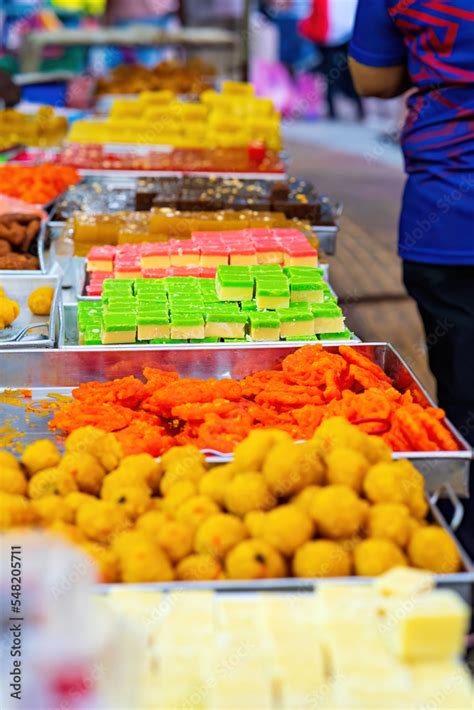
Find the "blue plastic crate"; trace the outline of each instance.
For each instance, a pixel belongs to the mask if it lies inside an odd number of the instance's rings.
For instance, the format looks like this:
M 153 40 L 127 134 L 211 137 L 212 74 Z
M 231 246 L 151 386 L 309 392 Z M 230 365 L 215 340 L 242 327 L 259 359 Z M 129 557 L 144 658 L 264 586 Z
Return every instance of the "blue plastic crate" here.
M 66 106 L 67 88 L 67 81 L 57 81 L 51 82 L 37 83 L 23 86 L 21 92 L 21 99 L 29 102 L 60 107 Z

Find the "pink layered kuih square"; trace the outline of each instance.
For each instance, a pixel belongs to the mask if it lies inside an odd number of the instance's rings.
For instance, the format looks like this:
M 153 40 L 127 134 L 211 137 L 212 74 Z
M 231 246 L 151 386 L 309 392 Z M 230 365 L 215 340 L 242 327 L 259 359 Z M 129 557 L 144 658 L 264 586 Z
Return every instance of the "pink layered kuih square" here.
M 116 250 L 115 246 L 99 246 L 91 248 L 87 256 L 86 267 L 87 271 L 102 271 L 113 272 L 114 266 L 114 261 Z

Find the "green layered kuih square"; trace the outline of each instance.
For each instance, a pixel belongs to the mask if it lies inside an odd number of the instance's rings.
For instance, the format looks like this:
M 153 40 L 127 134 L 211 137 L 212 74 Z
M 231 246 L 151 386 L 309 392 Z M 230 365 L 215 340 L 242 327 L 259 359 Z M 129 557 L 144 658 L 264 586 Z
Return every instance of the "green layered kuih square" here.
M 329 302 L 324 303 L 311 304 L 311 309 L 313 313 L 314 317 L 321 318 L 325 318 L 342 317 L 343 315 L 341 308 L 335 303 Z
M 198 312 L 185 314 L 186 313 L 175 313 L 173 312 L 171 316 L 171 324 L 176 327 L 187 327 L 198 326 L 203 325 L 204 321 L 202 314 Z
M 167 312 L 158 311 L 154 311 L 146 312 L 140 311 L 137 315 L 137 325 L 165 325 L 169 323 L 169 316 Z
M 288 266 L 283 269 L 284 273 L 290 278 L 294 277 L 311 278 L 324 278 L 324 269 L 316 267 L 308 266 Z
M 130 311 L 136 311 L 138 303 L 134 300 L 129 300 L 115 299 L 110 301 L 107 305 L 107 313 L 114 312 L 122 312 L 126 313 Z
M 103 318 L 103 330 L 106 332 L 130 331 L 136 329 L 136 318 L 135 314 L 110 314 L 106 313 Z
M 309 302 L 303 301 L 293 301 L 291 302 L 290 303 L 290 309 L 294 310 L 298 310 L 310 313 L 312 313 L 311 309 L 311 305 Z
M 182 286 L 186 288 L 190 288 L 199 287 L 199 283 L 200 279 L 194 276 L 181 276 L 183 277 L 175 276 L 168 276 L 163 279 L 165 282 L 167 287 L 174 286 Z
M 280 325 L 280 320 L 277 314 L 272 312 L 263 312 L 249 313 L 249 319 L 252 327 L 257 328 L 278 328 Z
M 279 264 L 260 264 L 258 265 L 251 265 L 249 268 L 251 274 L 258 278 L 259 276 L 264 275 L 277 275 L 283 273 L 281 268 Z
M 319 340 L 349 340 L 353 339 L 353 334 L 347 329 L 338 333 L 329 333 L 319 334 Z
M 219 323 L 247 323 L 248 319 L 248 315 L 244 313 L 240 312 L 233 312 L 235 313 L 227 312 L 211 312 L 206 315 L 206 322 Z
M 86 327 L 83 338 L 83 345 L 101 345 L 101 329 L 100 325 L 95 327 Z
M 238 287 L 253 288 L 254 281 L 252 277 L 247 273 L 235 272 L 237 273 L 223 273 L 225 274 L 218 273 L 216 278 L 221 286 L 232 287 Z
M 215 304 L 206 304 L 204 308 L 204 313 L 238 313 L 240 312 L 238 304 L 235 302 L 219 302 Z
M 290 285 L 291 291 L 324 291 L 324 281 L 316 279 L 311 279 L 296 277 L 292 277 L 290 280 Z
M 314 320 L 314 317 L 311 311 L 306 311 L 302 309 L 286 308 L 277 308 L 276 312 L 282 323 L 295 322 L 309 322 Z
M 132 294 L 134 286 L 134 279 L 105 279 L 102 285 L 103 294 L 108 294 L 114 292 L 126 292 Z
M 241 308 L 242 312 L 249 312 L 255 311 L 257 310 L 257 306 L 255 301 L 253 300 L 249 300 L 251 301 L 242 301 L 241 304 Z
M 315 336 L 290 336 L 285 338 L 286 343 L 287 342 L 308 341 L 316 341 L 319 339 Z
M 289 288 L 287 283 L 283 283 L 262 281 L 257 281 L 256 290 L 256 295 L 259 296 L 284 297 L 289 296 L 290 293 Z

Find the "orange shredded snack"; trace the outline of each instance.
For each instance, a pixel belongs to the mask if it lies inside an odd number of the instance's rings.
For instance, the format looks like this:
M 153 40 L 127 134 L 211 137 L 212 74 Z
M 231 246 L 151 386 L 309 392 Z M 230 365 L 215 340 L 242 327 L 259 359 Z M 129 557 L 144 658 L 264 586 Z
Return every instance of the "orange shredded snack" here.
M 35 166 L 8 165 L 0 168 L 0 193 L 12 197 L 21 199 L 28 203 L 33 204 L 45 205 L 62 193 L 68 187 L 79 182 L 80 176 L 73 167 L 50 164 L 44 164 Z
M 79 427 L 91 424 L 115 433 L 126 454 L 147 452 L 157 457 L 172 446 L 192 444 L 201 448 L 229 452 L 255 428 L 278 428 L 286 431 L 295 439 L 308 439 L 325 419 L 334 416 L 342 416 L 368 434 L 379 436 L 396 451 L 453 451 L 458 449 L 455 439 L 443 423 L 444 410 L 427 406 L 416 391 L 400 392 L 382 369 L 367 357 L 347 346 L 341 346 L 338 353 L 330 352 L 319 345 L 306 345 L 286 357 L 278 368 L 253 373 L 239 382 L 233 379 L 205 380 L 179 377 L 178 373 L 146 367 L 143 372 L 145 383 L 135 377 L 124 377 L 105 382 L 87 382 L 74 389 L 72 403 L 61 403 L 50 423 L 50 427 L 68 433 Z

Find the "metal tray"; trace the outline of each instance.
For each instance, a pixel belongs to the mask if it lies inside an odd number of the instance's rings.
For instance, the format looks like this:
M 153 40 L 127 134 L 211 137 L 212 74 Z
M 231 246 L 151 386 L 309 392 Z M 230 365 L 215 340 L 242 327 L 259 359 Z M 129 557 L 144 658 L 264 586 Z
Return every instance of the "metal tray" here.
M 107 170 L 82 168 L 76 171 L 82 176 L 87 177 L 119 178 L 160 177 L 180 177 L 185 174 L 206 177 L 210 177 L 214 176 L 226 178 L 245 179 L 254 180 L 258 179 L 265 180 L 280 180 L 288 177 L 286 171 L 265 173 L 235 172 L 203 171 L 191 171 L 141 170 Z
M 101 594 L 117 589 L 126 589 L 132 591 L 153 591 L 184 592 L 194 590 L 209 590 L 219 593 L 234 593 L 252 595 L 264 592 L 301 594 L 314 592 L 318 587 L 329 583 L 334 584 L 361 586 L 370 584 L 374 582 L 374 578 L 353 576 L 324 579 L 316 578 L 288 578 L 234 581 L 230 580 L 194 582 L 145 583 L 137 584 L 97 584 L 97 589 Z M 474 585 L 474 566 L 468 555 L 454 534 L 459 526 L 462 509 L 462 504 L 449 486 L 447 490 L 455 505 L 455 511 L 452 522 L 448 522 L 444 517 L 437 504 L 440 491 L 436 492 L 429 500 L 431 514 L 430 519 L 445 529 L 457 547 L 462 563 L 462 571 L 454 574 L 434 575 L 438 587 L 452 589 L 461 595 L 470 606 L 472 604 Z
M 240 379 L 258 370 L 276 367 L 287 355 L 294 352 L 299 346 L 282 342 L 273 344 L 249 343 L 239 347 L 224 343 L 218 346 L 195 344 L 116 347 L 73 347 L 61 350 L 19 350 L 3 353 L 0 372 L 0 389 L 33 389 L 33 401 L 46 398 L 50 394 L 68 394 L 83 381 L 104 380 L 131 375 L 140 377 L 145 366 L 177 371 L 183 377 L 208 378 L 232 377 Z M 469 466 L 473 450 L 448 420 L 444 421 L 458 443 L 460 450 L 453 452 L 397 452 L 395 458 L 410 458 L 425 477 L 429 491 L 435 491 L 448 480 L 458 495 L 466 495 Z M 389 343 L 369 343 L 350 346 L 379 364 L 394 381 L 394 385 L 402 391 L 415 390 L 421 402 L 433 406 L 433 402 L 402 358 Z M 0 419 L 17 416 L 23 444 L 50 434 L 47 425 L 47 416 L 25 418 L 23 409 L 0 403 Z M 336 345 L 322 344 L 330 352 L 336 352 Z
M 48 268 L 47 264 L 46 249 L 48 224 L 46 220 L 42 220 L 40 230 L 36 239 L 37 241 L 37 245 L 39 264 L 39 269 L 31 270 L 0 270 L 0 278 L 7 276 L 35 276 L 39 274 L 47 273 Z
M 335 255 L 336 251 L 337 236 L 340 230 L 340 226 L 336 224 L 334 225 L 329 225 L 313 226 L 312 231 L 315 236 L 315 240 L 319 245 L 319 250 L 324 251 L 326 255 L 331 256 Z
M 37 275 L 37 272 L 26 272 L 23 276 L 14 271 L 14 275 L 4 275 L 0 271 L 0 285 L 5 289 L 7 296 L 18 303 L 21 310 L 11 329 L 13 331 L 27 326 L 41 323 L 49 320 L 49 324 L 46 337 L 42 336 L 41 330 L 35 330 L 30 334 L 25 335 L 19 342 L 0 342 L 0 352 L 6 353 L 8 351 L 21 349 L 26 348 L 54 348 L 56 344 L 56 338 L 61 295 L 61 283 L 58 276 L 48 275 Z M 28 307 L 27 303 L 30 293 L 39 287 L 54 287 L 54 296 L 50 316 L 36 316 L 32 314 Z M 3 373 L 3 362 L 0 368 L 0 373 Z M 5 329 L 2 333 L 11 331 L 9 329 Z

